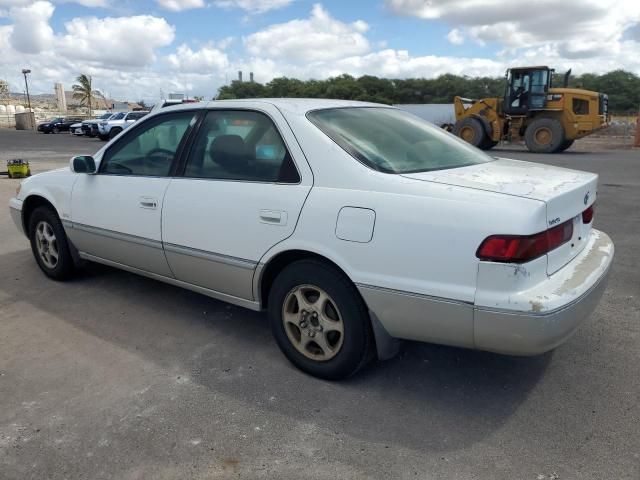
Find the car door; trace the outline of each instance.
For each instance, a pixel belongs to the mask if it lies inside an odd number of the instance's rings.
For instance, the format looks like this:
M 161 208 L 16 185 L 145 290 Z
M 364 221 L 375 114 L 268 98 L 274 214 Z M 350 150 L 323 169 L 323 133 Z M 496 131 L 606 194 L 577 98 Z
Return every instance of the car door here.
M 165 276 L 172 276 L 162 249 L 161 236 L 161 213 L 163 197 L 169 184 L 174 162 L 179 156 L 183 140 L 195 117 L 195 111 L 159 115 L 133 128 L 106 150 L 99 161 L 98 173 L 94 175 L 80 175 L 73 188 L 71 200 L 71 238 L 77 249 L 89 258 L 94 257 L 137 269 Z
M 259 109 L 217 109 L 208 111 L 191 145 L 182 176 L 172 180 L 165 196 L 162 217 L 163 242 L 168 262 L 177 279 L 237 298 L 253 300 L 252 281 L 256 266 L 267 250 L 293 233 L 303 204 L 312 184 L 311 172 L 297 143 L 283 117 L 275 107 L 263 106 Z

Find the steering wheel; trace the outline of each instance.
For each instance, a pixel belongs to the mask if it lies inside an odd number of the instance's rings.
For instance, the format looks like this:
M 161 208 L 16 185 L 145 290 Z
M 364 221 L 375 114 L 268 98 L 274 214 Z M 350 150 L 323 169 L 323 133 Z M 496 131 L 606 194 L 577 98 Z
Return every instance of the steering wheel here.
M 156 156 L 160 156 L 157 154 L 162 154 L 160 155 L 165 156 L 172 161 L 175 154 L 175 152 L 164 148 L 157 147 L 149 151 L 145 156 L 145 160 L 149 160 Z

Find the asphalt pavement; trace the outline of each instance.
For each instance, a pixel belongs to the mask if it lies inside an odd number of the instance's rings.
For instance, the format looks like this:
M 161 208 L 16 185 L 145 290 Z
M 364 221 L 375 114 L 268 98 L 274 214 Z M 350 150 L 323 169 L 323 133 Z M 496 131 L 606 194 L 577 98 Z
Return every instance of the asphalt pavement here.
M 534 155 L 515 148 L 495 150 L 495 155 L 536 161 L 600 173 L 596 227 L 609 233 L 617 247 L 608 289 L 594 315 L 568 342 L 552 353 L 528 359 L 425 344 L 407 343 L 395 359 L 374 364 L 348 381 L 333 383 L 312 378 L 291 367 L 272 340 L 264 314 L 251 312 L 172 286 L 99 265 L 90 265 L 74 280 L 64 283 L 48 280 L 37 268 L 26 240 L 13 226 L 6 206 L 19 181 L 0 177 L 0 240 L 0 479 L 205 479 L 213 478 L 306 479 L 607 479 L 639 479 L 640 470 L 640 150 L 588 151 L 572 149 L 562 155 Z M 34 172 L 66 166 L 72 154 L 93 154 L 103 143 L 95 139 L 0 130 L 0 171 L 6 159 L 23 158 L 30 161 Z

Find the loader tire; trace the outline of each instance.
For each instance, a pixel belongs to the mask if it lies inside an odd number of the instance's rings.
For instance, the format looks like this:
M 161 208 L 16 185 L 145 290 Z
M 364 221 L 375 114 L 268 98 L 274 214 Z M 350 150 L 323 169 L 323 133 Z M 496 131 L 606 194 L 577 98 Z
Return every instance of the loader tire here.
M 475 147 L 481 148 L 489 138 L 486 133 L 482 124 L 479 120 L 475 118 L 468 117 L 456 122 L 456 123 L 453 129 L 453 134 L 461 138 Z
M 568 149 L 573 145 L 574 141 L 573 139 L 571 140 L 565 140 L 560 147 L 556 152 L 556 153 L 560 153 L 563 152 Z
M 563 126 L 558 120 L 551 118 L 540 118 L 534 120 L 527 128 L 525 132 L 525 144 L 530 151 L 536 153 L 553 153 L 559 151 L 565 140 L 565 135 Z

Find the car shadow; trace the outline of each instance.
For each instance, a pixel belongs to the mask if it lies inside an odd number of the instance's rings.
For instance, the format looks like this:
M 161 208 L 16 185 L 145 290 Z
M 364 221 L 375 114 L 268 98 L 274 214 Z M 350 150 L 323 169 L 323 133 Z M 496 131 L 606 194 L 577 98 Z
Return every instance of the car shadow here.
M 400 445 L 416 450 L 448 451 L 466 448 L 495 432 L 515 413 L 541 378 L 551 359 L 551 354 L 530 358 L 519 358 L 435 345 L 407 342 L 398 356 L 388 361 L 375 363 L 345 382 L 327 382 L 305 375 L 287 362 L 272 339 L 265 314 L 235 307 L 183 289 L 100 265 L 90 264 L 73 280 L 63 283 L 50 281 L 38 270 L 28 250 L 0 256 L 2 270 L 20 273 L 0 278 L 0 289 L 7 302 L 25 302 L 86 332 L 154 363 L 169 372 L 177 372 L 213 392 L 230 396 L 255 409 L 271 412 L 303 422 L 309 422 L 330 431 L 385 445 Z

